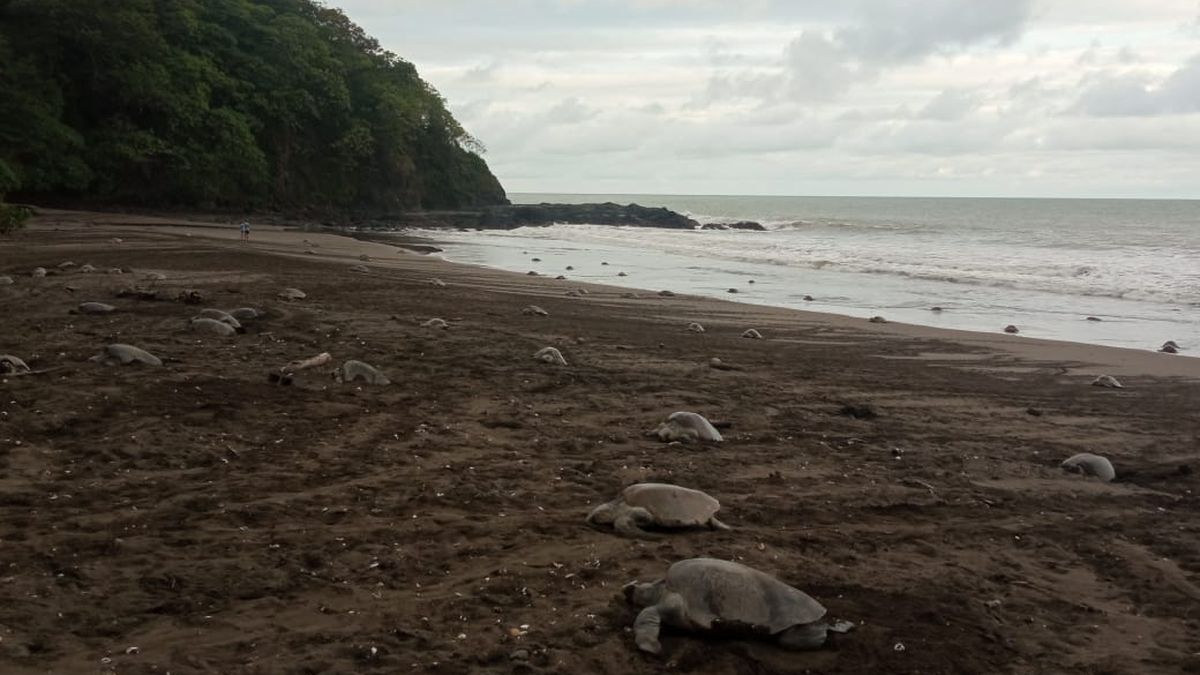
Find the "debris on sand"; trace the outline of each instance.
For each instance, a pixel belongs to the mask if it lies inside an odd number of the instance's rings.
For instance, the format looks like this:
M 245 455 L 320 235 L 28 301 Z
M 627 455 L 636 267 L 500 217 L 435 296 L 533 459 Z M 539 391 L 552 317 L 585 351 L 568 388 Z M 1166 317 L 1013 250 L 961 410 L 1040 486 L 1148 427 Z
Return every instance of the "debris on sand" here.
M 284 385 L 288 385 L 292 384 L 293 378 L 296 373 L 321 366 L 327 364 L 332 361 L 331 353 L 323 352 L 315 356 L 305 359 L 293 361 L 268 374 L 268 379 L 273 383 Z

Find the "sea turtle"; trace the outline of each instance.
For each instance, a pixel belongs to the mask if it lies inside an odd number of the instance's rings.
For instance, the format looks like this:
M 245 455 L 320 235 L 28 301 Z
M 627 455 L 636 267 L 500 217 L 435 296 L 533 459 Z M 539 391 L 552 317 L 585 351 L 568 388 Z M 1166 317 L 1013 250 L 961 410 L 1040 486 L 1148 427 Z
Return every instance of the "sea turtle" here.
M 740 368 L 736 366 L 728 364 L 718 357 L 712 357 L 709 361 L 710 367 L 717 370 L 731 371 L 734 370 L 740 370 Z
M 77 312 L 84 314 L 108 314 L 116 311 L 116 307 L 105 303 L 88 301 L 81 303 L 77 308 Z
M 805 301 L 810 302 L 814 301 L 814 297 L 810 295 L 806 295 L 801 298 Z
M 79 271 L 82 273 L 92 273 L 96 271 L 96 267 L 89 263 L 85 263 L 84 265 L 80 266 Z
M 526 315 L 543 316 L 548 316 L 549 314 L 547 311 L 535 305 L 529 305 L 522 309 L 522 314 Z
M 444 319 L 434 317 L 420 324 L 423 327 L 444 329 L 448 329 L 449 325 Z
M 204 317 L 195 317 L 190 320 L 189 326 L 192 331 L 200 331 L 223 337 L 230 337 L 236 335 L 237 331 L 234 327 L 226 323 L 212 318 Z
M 883 324 L 888 322 L 884 317 L 876 315 L 878 316 L 872 316 L 869 320 L 870 323 Z
M 369 255 L 365 254 L 360 254 L 358 257 L 359 260 L 365 262 L 369 261 L 370 259 Z
M 77 266 L 73 261 L 65 261 L 56 266 L 60 269 L 66 269 Z
M 1065 470 L 1095 476 L 1108 483 L 1116 478 L 1115 468 L 1107 458 L 1090 453 L 1079 453 L 1063 461 L 1060 466 Z
M 739 290 L 736 288 L 729 288 L 727 291 L 728 293 L 735 294 L 739 293 Z
M 617 276 L 620 277 L 627 277 L 628 275 L 627 273 L 622 271 L 623 272 L 619 272 Z
M 138 347 L 126 344 L 114 343 L 105 346 L 101 353 L 89 359 L 108 365 L 126 365 L 134 363 L 156 366 L 161 366 L 162 362 L 159 358 Z
M 199 290 L 193 289 L 182 289 L 177 295 L 176 300 L 184 304 L 196 305 L 204 303 L 204 295 Z
M 378 369 L 364 362 L 356 360 L 347 360 L 342 366 L 333 370 L 333 378 L 340 383 L 361 380 L 368 384 L 377 385 L 387 385 L 392 382 Z
M 691 631 L 749 635 L 772 640 L 789 649 L 817 649 L 825 643 L 830 632 L 846 633 L 854 626 L 849 622 L 826 623 L 822 620 L 828 611 L 814 598 L 768 574 L 738 563 L 710 558 L 693 558 L 672 564 L 663 579 L 647 583 L 632 582 L 623 588 L 627 601 L 642 608 L 634 623 L 635 642 L 640 650 L 659 655 L 663 649 L 658 638 L 661 623 Z
M 115 267 L 105 268 L 105 273 L 111 275 L 117 275 L 124 274 L 124 270 L 120 268 Z
M 663 441 L 696 441 L 719 442 L 723 441 L 722 436 L 705 417 L 693 412 L 677 411 L 668 416 L 667 420 L 658 427 L 653 434 Z
M 0 285 L 13 285 L 14 281 L 12 277 L 7 275 L 0 275 Z
M 47 276 L 47 270 L 43 267 L 37 267 L 31 272 L 31 276 L 35 278 L 42 278 Z
M 438 278 L 430 279 L 429 284 L 435 287 L 446 287 L 447 285 L 445 282 Z
M 1085 320 L 1093 322 L 1101 322 L 1102 320 L 1101 318 L 1094 316 L 1087 316 Z
M 1178 353 L 1179 349 L 1178 345 L 1174 341 L 1168 340 L 1162 346 L 1159 351 L 1165 353 L 1173 354 Z
M 352 272 L 363 274 L 368 274 L 370 271 L 368 267 L 360 264 L 355 264 L 348 269 Z
M 1005 333 L 1014 334 L 1019 333 L 1019 328 L 1014 325 L 1008 325 L 1003 329 Z
M 1091 385 L 1112 388 L 1124 388 L 1122 384 L 1114 377 L 1109 375 L 1100 375 L 1092 381 Z
M 558 349 L 554 347 L 549 346 L 541 349 L 534 354 L 533 358 L 550 364 L 564 366 L 569 365 Z
M 690 322 L 687 327 L 688 332 L 700 333 L 704 333 L 705 329 L 700 323 L 696 322 Z
M 20 374 L 29 373 L 31 369 L 22 359 L 14 355 L 0 354 L 0 374 Z
M 741 334 L 741 337 L 751 339 L 763 339 L 762 334 L 758 330 L 754 329 L 748 329 Z
M 197 316 L 199 318 L 209 318 L 227 324 L 239 332 L 243 332 L 243 327 L 240 321 L 230 313 L 219 309 L 211 308 L 206 308 L 201 310 Z
M 668 528 L 704 527 L 726 530 L 732 529 L 715 517 L 720 508 L 718 500 L 703 492 L 688 488 L 663 483 L 640 483 L 626 487 L 618 498 L 596 507 L 587 517 L 587 523 L 594 525 L 611 525 L 621 535 L 639 538 L 658 538 L 654 534 L 643 531 L 642 526 L 654 526 Z
M 228 314 L 240 322 L 252 321 L 263 317 L 266 314 L 261 310 L 250 307 L 241 307 L 229 311 Z
M 674 297 L 677 295 L 673 291 L 667 290 L 660 290 L 658 293 L 659 296 L 664 297 Z
M 165 274 L 158 272 L 151 272 L 143 275 L 143 279 L 147 281 L 164 281 L 168 278 Z
M 278 297 L 287 300 L 302 300 L 308 297 L 306 293 L 299 289 L 289 287 L 282 290 L 278 293 Z

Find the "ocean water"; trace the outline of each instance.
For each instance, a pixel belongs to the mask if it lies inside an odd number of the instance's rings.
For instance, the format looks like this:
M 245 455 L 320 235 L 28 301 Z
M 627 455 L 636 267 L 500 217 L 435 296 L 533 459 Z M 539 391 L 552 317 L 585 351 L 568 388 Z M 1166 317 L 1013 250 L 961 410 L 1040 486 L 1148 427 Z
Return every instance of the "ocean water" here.
M 769 231 L 684 231 L 571 224 L 490 232 L 421 232 L 443 243 L 446 259 L 522 272 L 529 271 L 621 286 L 699 294 L 744 302 L 814 310 L 859 317 L 881 315 L 892 321 L 996 333 L 1011 323 L 1025 336 L 1153 350 L 1169 339 L 1178 342 L 1184 355 L 1200 356 L 1200 201 L 699 196 L 636 195 L 513 194 L 514 203 L 608 201 L 666 207 L 687 214 L 702 223 L 756 220 Z

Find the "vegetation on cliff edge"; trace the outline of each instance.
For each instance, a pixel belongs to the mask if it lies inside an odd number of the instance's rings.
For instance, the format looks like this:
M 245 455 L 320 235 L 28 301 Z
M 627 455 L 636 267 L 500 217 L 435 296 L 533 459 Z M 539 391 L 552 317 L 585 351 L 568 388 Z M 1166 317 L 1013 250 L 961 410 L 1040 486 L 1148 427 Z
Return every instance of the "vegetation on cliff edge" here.
M 413 65 L 385 50 L 339 10 L 305 0 L 0 0 L 0 164 L 10 176 L 9 192 L 31 201 L 235 208 L 375 209 L 450 208 L 506 203 L 503 190 L 479 154 L 483 149 L 453 118 L 439 94 L 419 77 Z

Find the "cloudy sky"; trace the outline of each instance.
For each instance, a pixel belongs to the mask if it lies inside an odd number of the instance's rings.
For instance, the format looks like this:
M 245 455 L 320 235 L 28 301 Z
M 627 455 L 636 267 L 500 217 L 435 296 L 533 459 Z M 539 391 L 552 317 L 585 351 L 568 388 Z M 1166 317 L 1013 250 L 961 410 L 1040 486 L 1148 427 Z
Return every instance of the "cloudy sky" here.
M 330 0 L 396 53 L 409 60 L 445 96 L 458 120 L 487 147 L 486 160 L 508 190 L 515 192 L 844 195 L 1200 197 L 1200 0 Z

